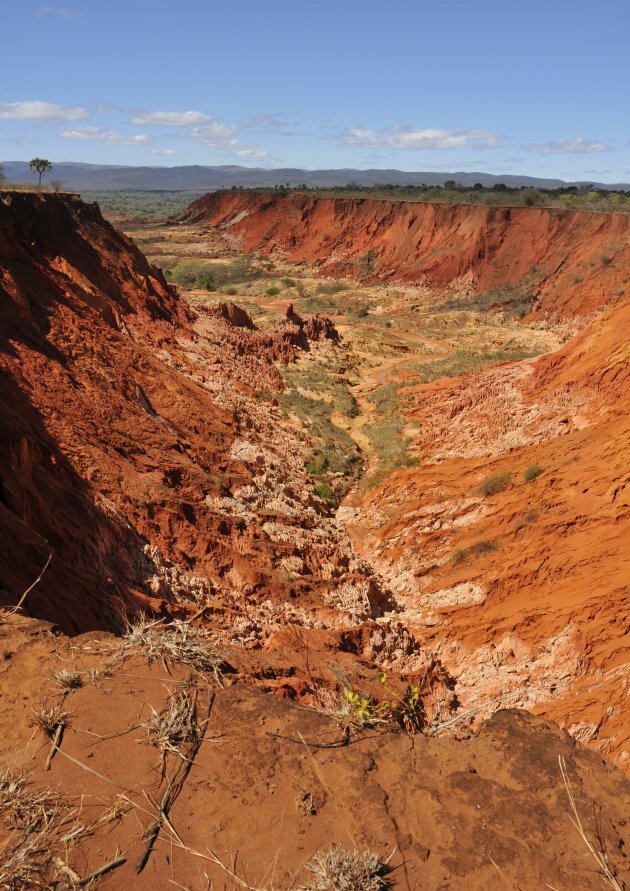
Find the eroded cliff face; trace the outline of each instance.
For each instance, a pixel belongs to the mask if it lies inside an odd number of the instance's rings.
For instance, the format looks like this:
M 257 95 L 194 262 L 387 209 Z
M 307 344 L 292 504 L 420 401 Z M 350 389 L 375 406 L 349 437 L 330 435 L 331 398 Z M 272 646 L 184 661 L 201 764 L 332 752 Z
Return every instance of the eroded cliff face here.
M 404 372 L 398 380 L 406 400 L 407 435 L 420 466 L 394 472 L 375 489 L 357 491 L 339 511 L 356 547 L 393 592 L 400 620 L 424 653 L 432 653 L 456 681 L 457 694 L 464 706 L 489 715 L 498 703 L 524 706 L 550 717 L 621 764 L 628 765 L 630 733 L 626 708 L 630 634 L 625 616 L 630 605 L 630 435 L 628 417 L 630 303 L 625 291 L 630 280 L 630 218 L 623 215 L 516 208 L 470 207 L 254 194 L 225 193 L 204 196 L 183 217 L 207 226 L 211 239 L 314 267 L 329 275 L 351 275 L 422 284 L 443 301 L 445 294 L 496 291 L 497 300 L 513 287 L 516 299 L 530 292 L 534 317 L 567 319 L 579 333 L 559 351 L 458 378 L 406 388 Z M 415 656 L 412 651 L 398 661 L 398 670 L 412 669 Z
M 275 331 L 263 333 L 236 326 L 230 312 L 195 315 L 128 239 L 104 221 L 97 207 L 67 197 L 7 194 L 0 203 L 0 399 L 2 403 L 2 435 L 0 439 L 0 521 L 2 600 L 13 604 L 37 576 L 52 550 L 54 556 L 41 582 L 29 594 L 27 608 L 35 616 L 57 622 L 67 631 L 118 627 L 126 610 L 153 608 L 164 611 L 188 603 L 198 608 L 213 601 L 244 640 L 262 633 L 257 611 L 267 612 L 272 625 L 290 613 L 320 606 L 341 574 L 351 598 L 379 614 L 386 600 L 368 567 L 357 558 L 306 474 L 296 434 L 272 403 L 255 399 L 257 389 L 279 390 L 283 385 L 273 360 L 289 361 L 299 352 L 337 335 L 327 320 L 288 318 Z M 274 605 L 257 608 L 273 595 Z
M 355 544 L 386 581 L 403 610 L 400 619 L 423 646 L 433 651 L 456 681 L 463 706 L 492 710 L 498 702 L 521 705 L 553 719 L 621 764 L 628 765 L 630 733 L 627 717 L 627 673 L 630 660 L 630 630 L 627 619 L 630 600 L 630 431 L 628 421 L 630 374 L 630 303 L 626 300 L 592 320 L 579 335 L 557 352 L 467 376 L 406 388 L 408 435 L 421 466 L 394 473 L 371 492 L 355 495 L 344 510 Z
M 421 465 L 394 472 L 374 490 L 358 489 L 336 513 L 316 493 L 303 464 L 310 434 L 259 391 L 281 392 L 280 363 L 338 355 L 339 333 L 325 316 L 303 317 L 291 307 L 265 331 L 234 303 L 194 313 L 128 240 L 105 222 L 96 207 L 58 196 L 8 195 L 0 203 L 0 606 L 15 604 L 53 552 L 52 561 L 18 613 L 4 610 L 0 624 L 1 770 L 3 875 L 12 887 L 102 885 L 206 887 L 208 883 L 288 887 L 310 879 L 309 860 L 332 845 L 371 850 L 392 867 L 392 886 L 469 889 L 507 883 L 532 891 L 543 885 L 590 889 L 606 870 L 621 883 L 628 880 L 627 778 L 581 744 L 600 750 L 628 771 L 627 697 L 629 576 L 628 301 L 616 301 L 557 353 L 407 390 L 408 433 Z M 354 709 L 346 694 L 392 696 L 393 705 Z M 125 638 L 103 633 L 141 612 L 150 617 Z M 601 858 L 596 861 L 571 821 L 577 816 Z M 571 735 L 546 720 L 504 706 L 523 707 L 557 719 Z M 90 635 L 55 636 L 51 623 Z
M 630 277 L 630 215 L 532 208 L 506 208 L 350 199 L 320 198 L 294 193 L 284 196 L 236 191 L 211 193 L 195 201 L 178 219 L 188 223 L 205 223 L 224 239 L 225 245 L 316 265 L 325 275 L 374 278 L 389 282 L 419 282 L 443 291 L 446 286 L 460 284 L 481 293 L 516 286 L 514 301 L 528 301 L 532 311 L 563 317 L 586 316 L 605 305 L 618 302 Z
M 313 674 L 334 684 L 328 659 L 364 666 L 360 682 L 368 685 L 375 665 L 419 683 L 427 678 L 426 720 L 449 721 L 463 703 L 473 723 L 502 705 L 525 706 L 552 717 L 624 766 L 628 759 L 628 732 L 624 718 L 628 587 L 628 301 L 622 294 L 605 301 L 606 283 L 589 304 L 600 310 L 575 339 L 553 354 L 407 390 L 407 432 L 420 465 L 392 473 L 378 488 L 357 490 L 337 513 L 317 495 L 304 463 L 311 444 L 307 430 L 259 392 L 278 393 L 284 387 L 278 364 L 339 347 L 336 329 L 325 317 L 302 318 L 290 307 L 281 321 L 263 331 L 237 306 L 227 304 L 194 314 L 132 244 L 104 221 L 97 209 L 63 197 L 10 196 L 0 204 L 0 302 L 2 433 L 0 440 L 0 524 L 3 601 L 14 604 L 54 551 L 52 563 L 26 602 L 31 615 L 57 622 L 67 631 L 118 627 L 124 614 L 145 610 L 166 616 L 203 614 L 220 640 L 232 640 L 258 654 L 243 671 L 265 687 L 299 699 L 312 697 Z M 220 216 L 207 235 L 252 249 L 258 242 L 244 225 L 289 199 L 234 195 L 205 198 Z M 460 249 L 452 239 L 443 257 L 471 247 L 466 235 L 490 209 L 389 207 L 388 214 L 461 216 Z M 615 216 L 559 214 L 554 231 L 572 227 L 576 247 L 622 224 Z M 558 303 L 559 279 L 542 292 L 540 305 L 562 315 L 577 295 Z M 276 214 L 276 224 L 298 252 L 304 222 Z M 336 237 L 360 228 L 350 212 L 371 202 L 342 202 L 348 218 Z M 516 251 L 521 226 L 503 221 L 501 238 Z M 602 275 L 617 275 L 628 245 L 619 243 L 617 259 L 599 266 Z M 314 219 L 340 209 L 326 201 L 303 212 Z M 527 209 L 529 227 L 552 213 Z M 540 257 L 561 250 L 540 239 Z M 287 251 L 265 235 L 263 250 Z M 407 267 L 426 261 L 414 254 Z

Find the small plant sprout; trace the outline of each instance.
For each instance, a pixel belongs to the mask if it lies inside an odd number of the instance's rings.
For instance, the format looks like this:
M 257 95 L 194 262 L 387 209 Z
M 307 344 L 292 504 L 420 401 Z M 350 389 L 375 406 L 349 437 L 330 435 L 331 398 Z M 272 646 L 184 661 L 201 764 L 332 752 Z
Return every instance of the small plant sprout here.
M 398 724 L 405 732 L 412 733 L 420 732 L 425 723 L 419 687 L 414 684 L 408 684 L 405 690 L 402 694 L 392 686 L 385 671 L 376 671 L 376 679 L 392 698 L 376 701 L 368 695 L 359 693 L 349 688 L 344 688 L 343 697 L 360 729 L 377 726 L 392 721 Z
M 422 703 L 420 697 L 420 688 L 412 683 L 407 685 L 404 694 L 400 694 L 390 683 L 386 672 L 378 670 L 376 676 L 378 681 L 391 695 L 392 699 L 383 701 L 382 705 L 388 709 L 393 719 L 408 733 L 416 733 L 421 731 L 425 723 Z

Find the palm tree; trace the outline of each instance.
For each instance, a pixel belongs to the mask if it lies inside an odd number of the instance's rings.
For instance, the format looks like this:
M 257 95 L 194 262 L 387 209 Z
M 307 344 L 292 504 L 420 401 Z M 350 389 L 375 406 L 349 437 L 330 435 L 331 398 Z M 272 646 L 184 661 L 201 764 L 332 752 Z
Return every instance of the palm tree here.
M 41 188 L 41 182 L 43 174 L 52 170 L 52 165 L 47 159 L 35 158 L 29 162 L 29 170 L 34 173 L 38 174 L 39 177 L 38 188 Z

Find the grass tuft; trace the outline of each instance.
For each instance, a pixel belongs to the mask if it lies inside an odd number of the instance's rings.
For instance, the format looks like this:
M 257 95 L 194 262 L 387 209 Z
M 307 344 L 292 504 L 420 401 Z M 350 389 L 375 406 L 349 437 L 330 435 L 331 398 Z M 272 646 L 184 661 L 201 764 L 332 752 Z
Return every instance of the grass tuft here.
M 45 735 L 52 739 L 59 727 L 67 727 L 69 723 L 70 714 L 63 709 L 61 705 L 57 704 L 50 707 L 45 703 L 33 709 L 34 720 L 33 723 L 43 731 Z
M 145 654 L 150 664 L 157 661 L 161 662 L 166 670 L 175 665 L 180 665 L 197 674 L 213 674 L 218 681 L 221 675 L 220 669 L 223 660 L 219 650 L 206 631 L 177 620 L 167 624 L 162 621 L 152 621 L 144 618 L 129 627 L 120 644 L 120 652 L 123 657 L 129 656 L 132 651 L 139 650 Z
M 483 481 L 479 486 L 477 491 L 486 496 L 490 496 L 504 491 L 508 484 L 511 477 L 511 472 L 504 472 L 486 476 Z
M 181 758 L 186 758 L 181 749 L 187 745 L 196 745 L 199 738 L 199 729 L 196 718 L 195 698 L 190 692 L 189 687 L 183 687 L 170 697 L 164 710 L 159 713 L 152 709 L 152 716 L 141 725 L 147 733 L 147 742 L 159 750 L 163 758 L 169 753 Z
M 65 690 L 73 690 L 81 688 L 83 685 L 83 681 L 80 673 L 69 669 L 63 669 L 53 674 L 53 677 L 58 686 Z
M 389 864 L 372 851 L 348 851 L 335 843 L 328 851 L 317 853 L 306 867 L 313 877 L 308 885 L 302 887 L 298 891 L 381 891 L 391 886 L 386 877 L 391 871 Z

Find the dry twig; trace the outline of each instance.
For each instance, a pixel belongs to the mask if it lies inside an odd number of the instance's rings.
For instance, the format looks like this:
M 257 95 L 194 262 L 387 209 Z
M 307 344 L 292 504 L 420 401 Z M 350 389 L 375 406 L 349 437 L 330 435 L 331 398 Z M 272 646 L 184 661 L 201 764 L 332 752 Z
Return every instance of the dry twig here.
M 586 846 L 598 865 L 600 873 L 608 885 L 616 891 L 623 891 L 622 887 L 619 883 L 609 867 L 607 857 L 604 851 L 596 849 L 586 834 L 581 821 L 569 779 L 565 760 L 563 755 L 559 755 L 559 761 L 560 769 L 565 788 L 568 796 L 572 812 L 569 816 L 571 821 L 578 831 Z

